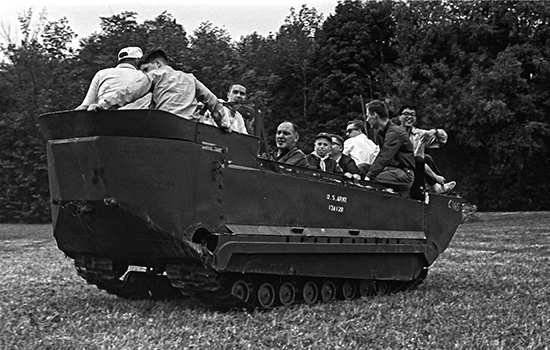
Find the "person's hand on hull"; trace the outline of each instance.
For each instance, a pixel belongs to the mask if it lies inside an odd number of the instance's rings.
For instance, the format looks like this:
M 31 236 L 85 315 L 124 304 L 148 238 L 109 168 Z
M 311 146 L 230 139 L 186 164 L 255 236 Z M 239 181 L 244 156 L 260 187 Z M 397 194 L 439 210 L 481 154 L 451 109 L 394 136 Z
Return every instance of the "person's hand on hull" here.
M 102 105 L 96 104 L 95 103 L 88 106 L 87 111 L 96 111 L 104 109 L 100 106 Z
M 217 109 L 213 111 L 212 111 L 211 115 L 213 119 L 221 130 L 227 133 L 231 133 L 231 129 L 229 120 L 228 116 L 224 113 L 223 109 Z

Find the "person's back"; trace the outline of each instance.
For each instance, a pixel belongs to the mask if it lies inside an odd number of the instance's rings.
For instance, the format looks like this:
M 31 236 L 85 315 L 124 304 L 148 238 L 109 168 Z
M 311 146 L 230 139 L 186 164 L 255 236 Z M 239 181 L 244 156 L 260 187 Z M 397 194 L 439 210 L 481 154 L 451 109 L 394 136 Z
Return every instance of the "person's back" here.
M 193 119 L 193 112 L 196 110 L 198 102 L 196 97 L 197 85 L 197 80 L 192 74 L 174 70 L 169 66 L 163 66 L 148 73 L 154 85 L 153 96 L 153 101 L 156 109 L 168 111 L 181 117 L 188 119 Z
M 83 102 L 76 108 L 77 110 L 88 109 L 92 110 L 99 107 L 103 109 L 116 108 L 121 107 L 134 100 L 146 94 L 150 87 L 150 80 L 145 74 L 136 68 L 137 60 L 142 57 L 142 52 L 140 48 L 136 47 L 128 47 L 120 50 L 118 55 L 119 59 L 119 63 L 116 67 L 103 69 L 97 72 L 93 78 Z
M 155 48 L 146 53 L 139 64 L 141 70 L 149 76 L 152 82 L 152 94 L 153 106 L 155 109 L 164 110 L 183 118 L 199 121 L 199 116 L 195 114 L 199 102 L 202 102 L 212 114 L 213 119 L 222 130 L 231 132 L 228 117 L 223 114 L 223 105 L 214 94 L 191 74 L 175 70 L 168 65 L 168 56 L 161 48 Z

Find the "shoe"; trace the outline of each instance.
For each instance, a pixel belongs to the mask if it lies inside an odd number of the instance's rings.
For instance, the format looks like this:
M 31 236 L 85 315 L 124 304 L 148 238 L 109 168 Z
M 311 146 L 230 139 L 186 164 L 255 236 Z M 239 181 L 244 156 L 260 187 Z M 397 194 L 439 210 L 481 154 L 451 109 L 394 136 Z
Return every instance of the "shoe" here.
M 444 185 L 440 185 L 436 186 L 435 194 L 442 194 L 450 192 L 456 186 L 456 182 L 454 181 L 450 181 L 452 182 L 445 183 Z

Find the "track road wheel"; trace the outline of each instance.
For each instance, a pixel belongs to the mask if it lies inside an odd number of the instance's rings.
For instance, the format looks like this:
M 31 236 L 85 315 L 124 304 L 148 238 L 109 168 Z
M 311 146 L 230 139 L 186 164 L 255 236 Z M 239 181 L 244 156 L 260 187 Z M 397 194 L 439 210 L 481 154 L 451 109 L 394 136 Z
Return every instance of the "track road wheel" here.
M 342 283 L 341 290 L 342 298 L 345 300 L 351 300 L 355 298 L 357 291 L 356 285 L 353 281 L 347 280 L 346 280 Z
M 359 285 L 359 293 L 361 297 L 365 297 L 370 296 L 374 294 L 376 290 L 376 287 L 374 281 L 370 280 L 362 280 Z
M 247 281 L 241 280 L 237 280 L 232 284 L 231 289 L 231 294 L 239 299 L 244 302 L 249 302 L 250 300 L 250 289 L 248 283 L 245 282 Z
M 133 271 L 129 271 L 124 277 L 124 282 L 123 286 L 119 291 L 119 295 L 128 299 L 136 300 L 149 298 L 151 296 L 149 290 L 151 285 L 153 281 L 154 276 L 141 272 Z
M 310 281 L 308 281 L 303 285 L 302 292 L 302 297 L 305 303 L 310 305 L 315 303 L 317 301 L 318 295 L 318 290 L 317 286 L 314 282 Z
M 336 295 L 336 287 L 335 285 L 332 281 L 328 280 L 324 282 L 323 283 L 321 287 L 321 298 L 323 302 L 330 302 L 334 300 Z
M 293 284 L 289 282 L 284 282 L 280 285 L 278 294 L 279 300 L 282 306 L 288 306 L 292 305 L 295 301 L 296 292 L 295 288 Z
M 268 309 L 272 307 L 273 307 L 275 300 L 276 296 L 275 295 L 275 291 L 273 285 L 267 282 L 265 282 L 260 285 L 257 290 L 257 300 L 259 305 L 263 308 Z
M 151 295 L 153 299 L 158 300 L 166 300 L 182 298 L 183 296 L 180 291 L 172 286 L 170 280 L 165 276 L 160 275 L 155 277 L 152 284 L 149 289 Z
M 376 281 L 376 283 L 375 290 L 377 295 L 386 295 L 390 294 L 391 290 L 391 285 L 389 282 L 385 281 Z

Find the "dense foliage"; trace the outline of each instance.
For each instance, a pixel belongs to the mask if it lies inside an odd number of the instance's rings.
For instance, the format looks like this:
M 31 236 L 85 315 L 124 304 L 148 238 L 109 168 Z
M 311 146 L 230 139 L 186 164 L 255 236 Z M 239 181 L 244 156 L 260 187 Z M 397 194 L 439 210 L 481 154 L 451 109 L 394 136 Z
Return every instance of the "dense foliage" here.
M 277 33 L 265 37 L 254 33 L 233 42 L 226 31 L 208 22 L 201 24 L 190 36 L 170 14 L 164 12 L 154 19 L 138 24 L 135 12 L 126 12 L 101 19 L 101 30 L 80 41 L 78 49 L 70 48 L 74 35 L 66 19 L 50 22 L 41 14 L 39 25 L 32 26 L 32 11 L 22 14 L 20 20 L 22 41 L 1 46 L 4 61 L 0 66 L 0 174 L 0 221 L 38 222 L 48 220 L 49 210 L 44 140 L 36 125 L 36 117 L 43 113 L 74 108 L 83 98 L 93 74 L 100 69 L 114 65 L 117 50 L 130 44 L 146 48 L 162 46 L 171 56 L 175 68 L 193 73 L 220 97 L 224 98 L 230 82 L 242 81 L 263 113 L 267 134 L 271 136 L 281 120 L 294 120 L 301 128 L 300 146 L 307 151 L 311 149 L 313 135 L 321 131 L 341 133 L 347 121 L 362 116 L 362 103 L 376 98 L 385 100 L 394 115 L 404 103 L 416 104 L 420 126 L 445 128 L 450 135 L 448 145 L 433 154 L 449 179 L 456 180 L 464 197 L 482 210 L 541 210 L 550 208 L 550 102 L 550 3 L 534 1 L 452 1 L 408 2 L 344 0 L 338 3 L 334 14 L 325 19 L 313 8 L 293 9 Z

